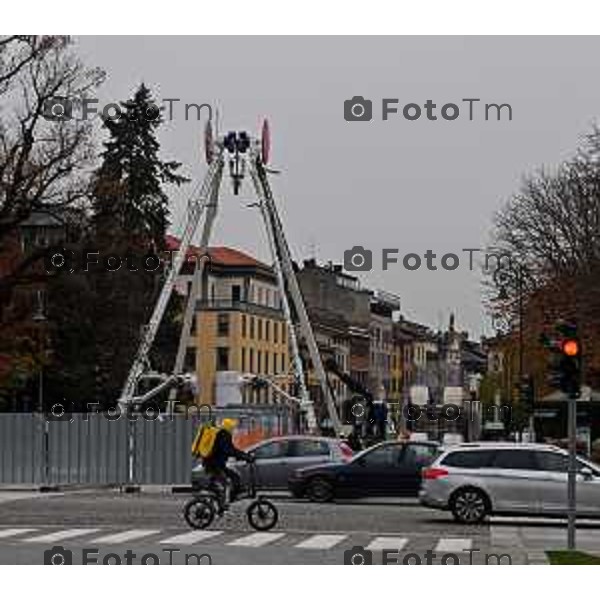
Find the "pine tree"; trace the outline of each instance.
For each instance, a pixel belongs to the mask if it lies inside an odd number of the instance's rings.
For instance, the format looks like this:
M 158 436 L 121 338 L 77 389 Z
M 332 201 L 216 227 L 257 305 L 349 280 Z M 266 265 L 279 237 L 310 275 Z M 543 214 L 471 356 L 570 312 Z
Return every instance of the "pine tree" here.
M 142 327 L 147 323 L 162 283 L 162 269 L 147 273 L 140 265 L 147 252 L 157 252 L 164 248 L 165 235 L 169 222 L 168 197 L 163 188 L 171 184 L 180 185 L 188 180 L 177 173 L 181 165 L 176 161 L 164 162 L 159 157 L 160 146 L 156 134 L 162 120 L 156 110 L 150 90 L 142 84 L 131 99 L 121 103 L 121 116 L 115 120 L 105 119 L 104 125 L 109 135 L 101 155 L 102 163 L 95 175 L 92 190 L 92 234 L 88 244 L 103 257 L 111 254 L 131 257 L 138 268 L 138 272 L 130 272 L 125 265 L 115 272 L 107 272 L 101 266 L 86 274 L 90 279 L 90 292 L 93 297 L 93 306 L 85 308 L 91 315 L 94 330 L 89 335 L 93 359 L 89 361 L 94 390 L 85 390 L 86 395 L 103 406 L 112 405 L 118 398 L 135 353 Z M 170 334 L 161 338 L 167 350 L 176 345 Z M 157 348 L 162 364 L 173 364 L 174 358 L 163 358 L 161 348 Z M 166 320 L 173 316 L 170 310 Z
M 159 157 L 160 145 L 156 138 L 156 131 L 163 122 L 160 112 L 154 103 L 149 89 L 142 83 L 131 99 L 121 103 L 121 115 L 117 120 L 105 118 L 104 125 L 110 136 L 104 145 L 105 149 L 102 155 L 103 162 L 96 174 L 94 189 L 94 207 L 96 227 L 99 235 L 125 233 L 130 239 L 153 243 L 156 248 L 162 248 L 169 223 L 168 197 L 163 189 L 164 185 L 186 183 L 188 179 L 178 174 L 181 163 L 174 161 L 163 162 Z

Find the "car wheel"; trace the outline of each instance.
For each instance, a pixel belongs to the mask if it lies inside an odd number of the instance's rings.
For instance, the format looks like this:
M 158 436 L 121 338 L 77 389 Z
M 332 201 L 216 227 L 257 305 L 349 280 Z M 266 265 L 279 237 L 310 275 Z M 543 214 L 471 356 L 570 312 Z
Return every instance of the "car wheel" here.
M 455 492 L 450 499 L 449 506 L 454 517 L 458 522 L 466 524 L 473 524 L 480 523 L 490 511 L 490 504 L 489 499 L 485 493 L 476 488 L 462 488 Z
M 328 502 L 332 500 L 334 496 L 334 489 L 332 483 L 326 479 L 321 477 L 316 477 L 309 481 L 307 488 L 306 493 L 310 500 L 317 502 Z

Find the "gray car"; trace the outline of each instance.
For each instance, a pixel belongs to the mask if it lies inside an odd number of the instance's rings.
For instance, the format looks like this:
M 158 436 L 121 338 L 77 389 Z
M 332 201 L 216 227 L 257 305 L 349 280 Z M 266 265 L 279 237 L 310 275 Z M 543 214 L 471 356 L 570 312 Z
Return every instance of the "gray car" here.
M 348 445 L 341 440 L 334 438 L 310 436 L 286 436 L 267 439 L 251 446 L 245 450 L 254 456 L 257 469 L 257 485 L 262 489 L 286 490 L 288 486 L 288 480 L 290 476 L 296 469 L 331 462 L 344 462 L 351 459 L 353 454 Z M 192 474 L 192 488 L 197 489 L 206 485 L 206 476 L 200 463 L 194 467 Z M 230 460 L 228 466 L 239 473 L 244 485 L 248 482 L 248 464 L 241 461 Z
M 478 523 L 491 514 L 550 516 L 565 516 L 567 508 L 567 490 L 568 452 L 555 446 L 536 444 L 482 443 L 478 444 L 463 444 L 447 450 L 423 471 L 423 480 L 419 496 L 421 503 L 428 507 L 451 511 L 456 520 L 463 523 Z M 577 515 L 600 518 L 600 466 L 578 456 L 577 493 Z

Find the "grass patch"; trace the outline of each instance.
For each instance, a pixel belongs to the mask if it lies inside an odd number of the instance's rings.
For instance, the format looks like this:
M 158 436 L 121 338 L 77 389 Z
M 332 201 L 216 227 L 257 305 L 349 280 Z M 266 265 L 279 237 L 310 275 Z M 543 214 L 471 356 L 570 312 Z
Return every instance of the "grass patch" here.
M 570 551 L 566 550 L 564 551 L 547 551 L 546 553 L 549 559 L 550 564 L 557 565 L 600 565 L 600 557 L 583 552 L 577 551 Z

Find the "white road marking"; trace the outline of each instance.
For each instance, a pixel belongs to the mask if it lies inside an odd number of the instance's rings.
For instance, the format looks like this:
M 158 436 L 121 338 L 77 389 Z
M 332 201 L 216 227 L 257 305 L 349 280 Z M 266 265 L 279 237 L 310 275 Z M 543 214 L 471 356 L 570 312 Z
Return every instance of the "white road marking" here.
M 451 553 L 462 552 L 470 550 L 472 546 L 472 540 L 469 538 L 440 538 L 434 552 L 449 552 Z
M 490 534 L 492 546 L 509 547 L 522 547 L 520 534 L 518 527 L 490 526 Z
M 69 529 L 37 536 L 23 540 L 24 542 L 28 542 L 51 543 L 69 539 L 80 536 L 96 533 L 100 529 L 85 529 L 78 528 L 74 529 Z
M 266 545 L 279 539 L 285 535 L 284 533 L 274 533 L 258 532 L 233 540 L 226 545 L 236 546 L 253 547 L 261 547 Z
M 132 529 L 120 533 L 112 534 L 92 540 L 93 543 L 103 543 L 107 544 L 116 543 L 121 543 L 160 533 L 160 530 Z
M 408 538 L 394 537 L 375 537 L 366 548 L 370 550 L 380 550 L 387 549 L 401 551 L 405 547 L 408 542 Z
M 209 530 L 211 531 L 194 531 L 181 534 L 162 540 L 158 543 L 165 544 L 173 544 L 184 545 L 191 544 L 221 535 L 224 531 Z
M 349 536 L 345 535 L 320 534 L 322 535 L 314 535 L 295 545 L 296 548 L 313 549 L 331 549 Z
M 1 539 L 14 536 L 21 534 L 25 534 L 37 531 L 37 529 L 33 528 L 14 528 L 10 529 L 0 530 L 0 537 Z

